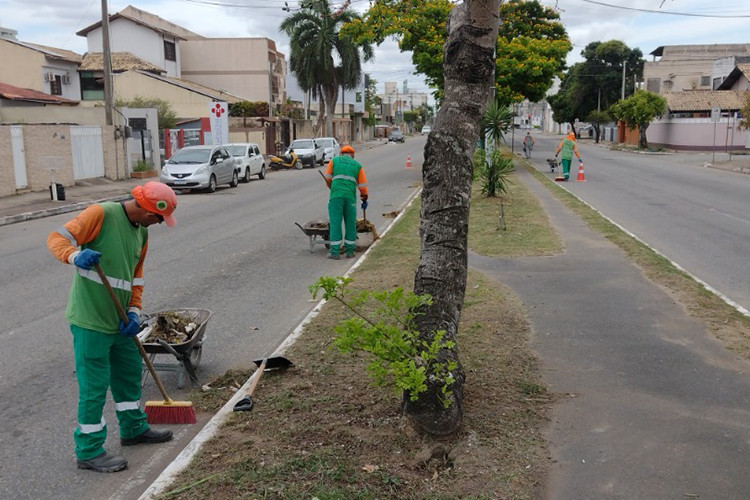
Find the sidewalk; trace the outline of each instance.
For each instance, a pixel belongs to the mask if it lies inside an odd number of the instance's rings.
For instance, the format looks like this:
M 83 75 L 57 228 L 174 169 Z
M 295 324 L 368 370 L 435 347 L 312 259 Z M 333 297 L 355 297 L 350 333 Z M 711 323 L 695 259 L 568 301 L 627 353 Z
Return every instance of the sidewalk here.
M 750 451 L 750 377 L 750 363 L 714 340 L 701 321 L 691 318 L 673 298 L 632 264 L 621 249 L 593 230 L 524 169 L 517 170 L 518 179 L 534 193 L 564 242 L 564 253 L 547 257 L 501 259 L 470 254 L 469 266 L 510 287 L 522 300 L 533 324 L 532 348 L 537 352 L 548 389 L 558 396 L 545 435 L 550 445 L 551 461 L 539 498 L 558 500 L 607 498 L 614 499 L 746 498 L 750 487 L 746 464 Z
M 65 186 L 65 201 L 53 201 L 49 190 L 40 192 L 34 192 L 4 197 L 0 197 L 0 226 L 75 211 L 81 210 L 93 203 L 104 200 L 117 201 L 129 199 L 131 190 L 137 185 L 145 183 L 148 179 L 132 179 L 117 181 L 104 178 L 97 178 L 78 182 L 73 186 Z

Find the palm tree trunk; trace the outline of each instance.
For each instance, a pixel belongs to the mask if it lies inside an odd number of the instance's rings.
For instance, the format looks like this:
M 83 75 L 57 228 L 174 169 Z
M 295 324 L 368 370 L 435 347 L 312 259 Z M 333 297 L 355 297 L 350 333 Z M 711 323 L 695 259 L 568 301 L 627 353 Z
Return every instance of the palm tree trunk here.
M 430 341 L 436 331 L 446 331 L 445 340 L 455 341 L 464 298 L 467 274 L 467 236 L 472 174 L 472 157 L 479 135 L 480 118 L 489 99 L 494 79 L 494 56 L 498 30 L 500 0 L 467 0 L 453 9 L 448 23 L 449 33 L 444 48 L 445 97 L 425 148 L 421 221 L 420 225 L 421 255 L 415 278 L 414 292 L 433 296 L 433 304 L 424 309 L 426 314 L 416 317 L 421 340 Z M 428 389 L 415 401 L 404 398 L 404 412 L 421 431 L 434 435 L 446 435 L 458 431 L 462 418 L 464 372 L 459 360 L 457 347 L 445 349 L 439 354 L 439 361 L 455 361 L 459 365 L 453 374 L 455 379 L 447 410 L 443 404 L 440 381 L 428 377 Z

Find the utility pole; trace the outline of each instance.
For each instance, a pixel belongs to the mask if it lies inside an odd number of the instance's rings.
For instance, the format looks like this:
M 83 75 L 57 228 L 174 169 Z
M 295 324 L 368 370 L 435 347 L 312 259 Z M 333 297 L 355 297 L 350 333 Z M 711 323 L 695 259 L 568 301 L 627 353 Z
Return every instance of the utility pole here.
M 622 85 L 621 99 L 625 100 L 625 90 L 626 70 L 627 60 L 624 60 L 623 63 Z
M 109 20 L 108 15 L 107 0 L 101 0 L 102 18 L 102 33 L 103 55 L 103 69 L 104 91 L 105 109 L 106 125 L 113 125 L 113 93 L 111 76 L 112 72 L 109 31 Z

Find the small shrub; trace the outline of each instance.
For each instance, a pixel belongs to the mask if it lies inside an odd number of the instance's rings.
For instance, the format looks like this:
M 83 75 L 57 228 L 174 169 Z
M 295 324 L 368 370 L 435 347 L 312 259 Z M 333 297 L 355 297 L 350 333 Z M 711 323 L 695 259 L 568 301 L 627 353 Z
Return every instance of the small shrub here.
M 515 171 L 514 165 L 512 159 L 508 156 L 503 154 L 498 150 L 494 150 L 487 159 L 486 155 L 479 169 L 479 175 L 483 182 L 482 189 L 482 193 L 489 197 L 493 197 L 507 192 L 507 186 L 510 182 L 509 175 Z M 477 159 L 477 155 L 475 155 L 475 163 Z
M 137 172 L 141 172 L 152 171 L 154 168 L 152 163 L 141 160 L 138 160 L 138 161 L 134 167 L 133 166 L 133 171 Z
M 354 316 L 341 322 L 334 330 L 337 335 L 333 343 L 341 352 L 363 351 L 371 354 L 375 359 L 368 364 L 367 369 L 376 386 L 391 385 L 396 393 L 404 391 L 413 402 L 421 393 L 427 390 L 427 378 L 441 382 L 442 403 L 447 409 L 453 402 L 451 387 L 455 380 L 453 373 L 457 368 L 456 361 L 438 362 L 440 352 L 445 349 L 451 349 L 456 345 L 453 341 L 445 340 L 445 331 L 433 332 L 430 342 L 422 340 L 414 322 L 419 310 L 433 302 L 429 295 L 417 295 L 412 292 L 406 293 L 401 287 L 385 292 L 364 291 L 356 293 L 349 292 L 346 288 L 353 279 L 341 277 L 322 277 L 309 287 L 314 299 L 321 290 L 324 300 L 336 300 L 347 308 Z M 367 304 L 377 304 L 373 311 Z

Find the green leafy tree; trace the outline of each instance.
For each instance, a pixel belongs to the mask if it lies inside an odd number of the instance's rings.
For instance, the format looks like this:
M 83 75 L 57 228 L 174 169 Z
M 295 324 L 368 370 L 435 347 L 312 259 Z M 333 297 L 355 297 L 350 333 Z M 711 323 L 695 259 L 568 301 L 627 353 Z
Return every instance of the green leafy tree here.
M 740 129 L 750 129 L 750 93 L 747 93 L 745 99 L 745 103 L 744 107 L 740 111 L 741 118 L 739 124 Z
M 269 115 L 269 107 L 267 102 L 261 101 L 257 101 L 253 102 L 249 101 L 239 101 L 241 102 L 229 104 L 229 116 L 234 117 L 243 117 L 243 126 L 247 126 L 247 117 L 265 117 Z
M 565 64 L 565 58 L 572 47 L 558 13 L 551 8 L 541 5 L 539 1 L 511 0 L 500 6 L 501 25 L 499 29 L 496 53 L 496 98 L 507 104 L 527 99 L 533 102 L 541 101 L 552 84 L 554 77 L 560 74 Z
M 297 79 L 300 89 L 304 92 L 310 92 L 313 98 L 322 97 L 320 119 L 325 119 L 326 136 L 333 136 L 332 116 L 340 87 L 350 88 L 362 79 L 361 58 L 367 61 L 373 58 L 373 51 L 371 45 L 364 41 L 356 42 L 348 36 L 339 32 L 342 25 L 356 20 L 359 16 L 353 10 L 332 10 L 329 0 L 309 0 L 304 2 L 301 10 L 293 13 L 282 21 L 280 29 L 290 37 L 290 55 L 289 68 Z M 335 65 L 338 59 L 339 66 Z
M 558 123 L 569 123 L 572 130 L 575 119 L 584 120 L 593 111 L 605 110 L 622 96 L 623 66 L 625 66 L 626 95 L 634 93 L 634 80 L 640 80 L 644 61 L 640 49 L 631 49 L 621 41 L 611 40 L 606 42 L 593 42 L 587 45 L 581 53 L 585 60 L 572 66 L 562 78 L 560 91 L 554 96 L 547 97 Z
M 168 101 L 158 98 L 153 98 L 138 96 L 128 101 L 119 99 L 116 100 L 115 107 L 144 108 L 155 108 L 157 111 L 158 129 L 173 128 L 177 120 L 176 114 Z
M 639 132 L 639 148 L 648 149 L 648 143 L 646 137 L 646 131 L 650 124 L 654 119 L 662 116 L 667 110 L 667 104 L 665 99 L 659 95 L 654 93 L 642 90 L 637 90 L 633 95 L 610 106 L 610 113 L 616 118 L 624 123 L 630 129 L 638 128 Z
M 595 134 L 595 142 L 599 143 L 601 132 L 601 126 L 612 121 L 612 116 L 606 111 L 595 111 L 597 110 L 591 112 L 586 116 L 585 120 L 593 126 Z
M 511 0 L 500 4 L 499 12 L 501 20 L 496 49 L 496 95 L 505 103 L 520 101 L 526 98 L 532 101 L 541 100 L 552 84 L 553 78 L 563 69 L 565 58 L 571 47 L 564 27 L 559 21 L 559 16 L 553 9 L 544 6 L 537 0 Z M 344 27 L 345 31 L 357 39 L 380 43 L 390 36 L 396 36 L 401 51 L 411 51 L 412 61 L 418 73 L 425 75 L 428 85 L 435 89 L 435 97 L 440 100 L 444 92 L 443 49 L 446 38 L 445 25 L 453 5 L 448 0 L 380 0 L 372 5 L 363 18 Z

